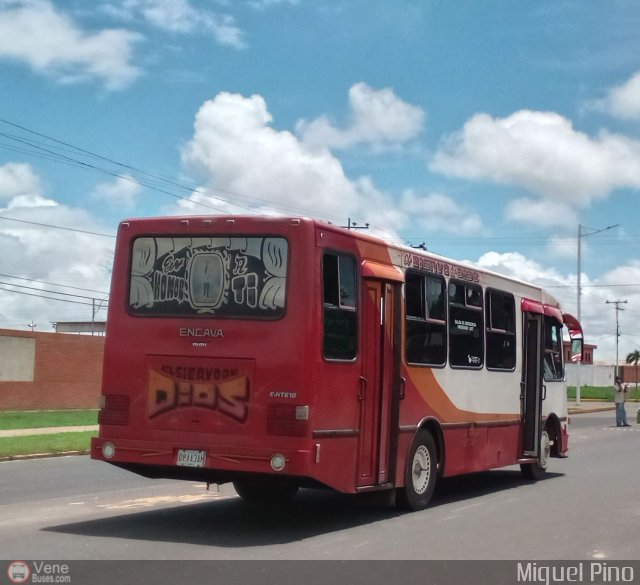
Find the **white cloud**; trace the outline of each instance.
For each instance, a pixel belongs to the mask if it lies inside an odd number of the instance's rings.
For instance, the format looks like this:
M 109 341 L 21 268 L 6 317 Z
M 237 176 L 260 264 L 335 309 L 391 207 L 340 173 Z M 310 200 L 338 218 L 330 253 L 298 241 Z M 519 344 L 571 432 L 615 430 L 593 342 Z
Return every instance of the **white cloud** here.
M 507 219 L 528 225 L 543 227 L 564 227 L 578 225 L 578 220 L 576 210 L 568 204 L 556 199 L 540 199 L 536 200 L 528 198 L 519 198 L 509 201 L 505 209 L 505 214 Z
M 584 329 L 586 342 L 597 345 L 596 360 L 612 361 L 615 357 L 615 313 L 612 305 L 606 302 L 619 299 L 628 300 L 628 304 L 621 306 L 629 309 L 640 305 L 640 292 L 637 285 L 640 281 L 640 260 L 633 260 L 623 265 L 616 267 L 595 280 L 583 272 L 581 279 L 582 292 L 581 299 L 581 318 Z M 546 267 L 519 253 L 507 253 L 489 252 L 482 255 L 475 264 L 487 269 L 518 279 L 540 285 L 560 301 L 564 311 L 576 315 L 577 299 L 577 279 L 575 273 L 563 274 L 554 269 Z M 622 335 L 619 348 L 620 356 L 637 347 L 635 325 L 637 321 L 635 309 L 620 313 L 620 325 Z
M 18 195 L 11 199 L 8 205 L 7 211 L 12 210 L 28 208 L 49 207 L 53 207 L 57 205 L 55 201 L 45 198 L 38 194 L 25 194 L 23 195 Z
M 91 298 L 65 297 L 67 303 L 32 295 L 53 296 L 45 290 L 58 290 L 89 297 L 104 298 L 98 293 L 86 292 L 45 285 L 37 281 L 108 291 L 109 276 L 108 271 L 111 262 L 114 240 L 73 231 L 79 229 L 103 233 L 108 232 L 96 219 L 84 210 L 70 207 L 45 196 L 40 190 L 40 179 L 28 165 L 10 163 L 0 167 L 0 186 L 9 166 L 22 172 L 13 174 L 11 190 L 15 194 L 8 200 L 6 208 L 0 208 L 0 246 L 3 251 L 2 273 L 11 277 L 2 277 L 3 281 L 35 288 L 41 291 L 0 285 L 0 327 L 25 328 L 27 322 L 33 320 L 38 323 L 38 330 L 51 330 L 50 321 L 67 320 L 91 320 Z M 70 227 L 70 231 L 53 229 L 45 226 Z M 103 311 L 97 318 L 105 319 Z M 19 176 L 24 180 L 20 185 Z
M 195 7 L 190 0 L 124 0 L 120 3 L 106 5 L 102 9 L 115 16 L 130 19 L 141 17 L 151 25 L 169 32 L 183 34 L 190 34 L 198 32 L 204 32 L 212 35 L 219 44 L 240 49 L 246 47 L 243 33 L 236 25 L 234 19 L 230 15 L 222 14 L 209 10 Z
M 523 110 L 504 118 L 493 118 L 486 114 L 477 114 L 467 121 L 463 129 L 447 137 L 431 162 L 432 170 L 461 178 L 518 186 L 547 199 L 575 206 L 587 206 L 596 200 L 605 198 L 616 188 L 640 188 L 640 143 L 623 136 L 602 132 L 595 138 L 575 130 L 570 121 L 556 113 L 527 111 Z
M 224 196 L 232 201 L 256 208 L 274 206 L 291 209 L 296 213 L 307 213 L 336 218 L 358 217 L 364 199 L 368 199 L 374 190 L 370 184 L 352 182 L 346 177 L 340 162 L 324 149 L 310 149 L 290 132 L 277 130 L 271 127 L 272 118 L 262 97 L 257 95 L 247 98 L 236 94 L 222 93 L 201 107 L 196 117 L 194 136 L 184 148 L 182 158 L 187 167 L 198 172 L 205 180 L 206 186 L 237 194 Z
M 0 58 L 27 63 L 34 71 L 54 76 L 60 83 L 73 83 L 91 80 L 99 80 L 110 90 L 122 89 L 139 76 L 140 70 L 131 63 L 133 47 L 142 37 L 138 34 L 120 29 L 107 29 L 94 32 L 85 31 L 68 15 L 59 10 L 48 0 L 0 0 Z
M 193 204 L 199 202 L 224 212 L 294 213 L 326 219 L 344 225 L 350 217 L 361 224 L 370 223 L 372 231 L 397 238 L 397 232 L 416 222 L 419 227 L 454 232 L 474 233 L 482 228 L 480 217 L 443 195 L 433 194 L 423 197 L 409 190 L 398 201 L 380 190 L 369 177 L 348 178 L 338 159 L 325 147 L 309 144 L 289 131 L 273 129 L 271 115 L 263 98 L 258 95 L 247 98 L 236 94 L 222 93 L 203 104 L 196 116 L 193 138 L 183 147 L 182 158 L 185 168 L 197 173 L 204 182 L 203 191 L 209 190 L 211 196 L 196 192 L 188 202 L 180 201 L 177 212 L 201 213 L 203 208 Z
M 361 82 L 352 86 L 349 91 L 349 100 L 350 110 L 349 125 L 343 129 L 336 127 L 326 115 L 309 122 L 302 120 L 297 124 L 297 132 L 307 144 L 320 147 L 335 148 L 346 148 L 360 144 L 369 144 L 377 148 L 386 148 L 407 142 L 417 137 L 423 129 L 425 114 L 420 108 L 410 105 L 396 96 L 391 88 L 376 90 Z
M 8 163 L 0 167 L 0 201 L 13 198 L 17 196 L 28 195 L 39 192 L 41 188 L 39 177 L 35 173 L 30 165 L 23 163 Z
M 263 10 L 279 5 L 283 4 L 287 4 L 293 6 L 297 5 L 299 2 L 299 0 L 250 0 L 249 5 L 259 10 Z
M 623 265 L 614 268 L 597 279 L 591 280 L 583 276 L 582 303 L 582 320 L 585 327 L 585 337 L 588 343 L 595 343 L 599 346 L 596 355 L 596 359 L 602 359 L 606 358 L 613 361 L 615 354 L 616 324 L 614 307 L 611 301 L 620 300 L 628 300 L 627 304 L 621 305 L 622 310 L 619 315 L 619 321 L 621 337 L 619 341 L 619 351 L 621 359 L 629 351 L 638 347 L 637 336 L 637 313 L 635 307 L 640 306 L 640 294 L 638 286 L 628 286 L 640 283 L 640 260 L 632 260 Z M 576 294 L 574 289 L 571 293 Z
M 453 199 L 442 194 L 436 193 L 421 196 L 410 190 L 404 193 L 400 202 L 401 207 L 413 220 L 417 226 L 430 232 L 442 232 L 453 233 L 461 235 L 476 234 L 482 231 L 482 221 L 479 215 L 459 204 Z
M 487 269 L 521 280 L 544 286 L 554 286 L 567 284 L 567 278 L 556 270 L 544 267 L 536 261 L 527 258 L 521 254 L 516 252 L 501 253 L 495 252 L 487 252 L 480 257 L 476 263 L 479 267 Z
M 101 183 L 96 186 L 92 194 L 92 197 L 105 201 L 112 206 L 127 210 L 131 210 L 134 206 L 138 197 L 142 191 L 142 187 L 132 178 L 126 175 L 121 177 L 117 177 L 114 181 Z
M 450 232 L 477 233 L 483 228 L 480 216 L 443 194 L 422 195 L 409 189 L 397 201 L 378 188 L 370 177 L 348 178 L 339 160 L 327 148 L 309 144 L 291 132 L 273 128 L 271 115 L 263 98 L 258 95 L 247 98 L 236 94 L 222 93 L 203 104 L 196 116 L 193 138 L 183 147 L 182 162 L 189 171 L 197 173 L 204 184 L 202 191 L 209 189 L 211 196 L 195 193 L 188 202 L 181 201 L 176 208 L 166 210 L 170 212 L 203 213 L 203 208 L 193 204 L 199 202 L 224 212 L 294 213 L 325 219 L 344 225 L 350 217 L 360 224 L 369 223 L 372 229 L 398 240 L 397 233 L 411 225 L 424 229 Z
M 616 117 L 624 119 L 631 119 L 640 120 L 640 72 L 636 72 L 630 79 L 623 83 L 610 89 L 603 100 L 596 102 L 596 108 L 604 111 Z
M 554 235 L 550 237 L 546 245 L 546 248 L 549 255 L 556 258 L 570 259 L 575 260 L 577 257 L 577 244 L 576 237 L 571 237 L 566 235 Z M 587 244 L 583 241 L 581 244 L 582 253 L 586 252 Z

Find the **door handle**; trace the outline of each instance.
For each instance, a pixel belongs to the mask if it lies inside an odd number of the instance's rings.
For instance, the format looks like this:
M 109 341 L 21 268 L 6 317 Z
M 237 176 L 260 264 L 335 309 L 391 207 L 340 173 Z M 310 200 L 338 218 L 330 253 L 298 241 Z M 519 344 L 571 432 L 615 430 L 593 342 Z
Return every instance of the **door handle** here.
M 406 379 L 404 377 L 400 377 L 399 392 L 399 398 L 400 400 L 404 400 L 405 396 L 406 383 Z
M 368 383 L 366 378 L 362 376 L 359 376 L 359 384 L 358 400 L 360 401 L 364 400 L 366 391 L 367 383 Z

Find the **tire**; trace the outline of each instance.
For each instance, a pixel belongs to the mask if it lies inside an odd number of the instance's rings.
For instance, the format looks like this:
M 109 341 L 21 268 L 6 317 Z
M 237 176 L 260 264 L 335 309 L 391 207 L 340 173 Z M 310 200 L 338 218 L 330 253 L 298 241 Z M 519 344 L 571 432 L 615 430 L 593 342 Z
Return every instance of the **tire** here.
M 247 502 L 264 505 L 280 505 L 290 501 L 295 495 L 299 488 L 299 484 L 292 479 L 283 477 L 263 476 L 265 477 L 249 477 L 235 480 L 233 483 L 234 488 L 240 497 Z
M 438 469 L 437 452 L 433 436 L 427 430 L 421 430 L 417 434 L 413 442 L 406 462 L 404 479 L 405 483 L 404 488 L 400 489 L 398 495 L 398 501 L 399 507 L 415 511 L 425 509 L 429 504 L 435 488 Z
M 546 473 L 551 453 L 551 443 L 548 430 L 545 428 L 540 437 L 540 443 L 539 447 L 540 451 L 540 455 L 536 461 L 532 463 L 521 464 L 520 466 L 523 476 L 527 479 L 535 481 L 541 479 Z

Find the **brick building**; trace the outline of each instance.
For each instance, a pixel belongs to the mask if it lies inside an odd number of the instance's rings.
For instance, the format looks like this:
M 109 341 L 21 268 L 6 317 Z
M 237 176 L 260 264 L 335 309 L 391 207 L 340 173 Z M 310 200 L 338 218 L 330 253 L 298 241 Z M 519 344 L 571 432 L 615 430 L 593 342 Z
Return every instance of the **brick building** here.
M 99 404 L 104 344 L 104 337 L 58 333 L 47 333 L 0 329 L 0 410 L 32 410 L 55 409 L 98 408 Z
M 629 384 L 633 384 L 640 383 L 640 365 L 637 369 L 634 365 L 619 365 L 619 373 L 625 383 Z
M 594 365 L 594 352 L 596 348 L 597 350 L 597 345 L 590 344 L 584 343 L 584 352 L 582 364 L 585 365 Z M 571 341 L 563 341 L 564 360 L 566 364 L 571 363 Z

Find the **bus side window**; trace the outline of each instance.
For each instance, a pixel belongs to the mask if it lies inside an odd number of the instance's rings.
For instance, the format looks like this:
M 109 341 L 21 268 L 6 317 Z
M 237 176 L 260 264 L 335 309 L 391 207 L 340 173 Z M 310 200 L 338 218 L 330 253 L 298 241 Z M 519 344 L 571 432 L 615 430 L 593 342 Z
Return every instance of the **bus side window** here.
M 443 278 L 407 272 L 405 287 L 405 355 L 407 363 L 424 365 L 443 366 L 446 361 L 446 330 L 445 305 L 445 283 Z
M 516 358 L 515 325 L 515 302 L 512 294 L 501 291 L 489 289 L 486 294 L 487 325 L 486 338 L 486 364 L 488 369 L 508 371 L 514 371 Z
M 323 257 L 322 271 L 323 275 L 323 354 L 326 359 L 351 360 L 356 357 L 357 349 L 357 278 L 355 257 L 334 253 L 325 253 Z
M 448 288 L 449 326 L 449 362 L 452 367 L 481 368 L 484 361 L 484 342 L 482 296 L 482 288 L 477 285 L 450 280 Z

